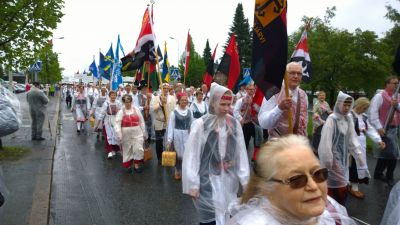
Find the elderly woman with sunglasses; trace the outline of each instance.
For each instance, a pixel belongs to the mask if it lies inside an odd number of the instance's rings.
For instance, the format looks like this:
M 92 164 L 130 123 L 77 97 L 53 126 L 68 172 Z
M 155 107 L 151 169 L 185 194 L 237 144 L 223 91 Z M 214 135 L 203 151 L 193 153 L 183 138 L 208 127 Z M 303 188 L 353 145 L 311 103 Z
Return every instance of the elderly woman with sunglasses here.
M 253 174 L 241 200 L 241 205 L 231 204 L 230 211 L 235 216 L 226 224 L 233 225 L 286 225 L 290 224 L 319 225 L 340 225 L 355 224 L 348 216 L 345 208 L 331 198 L 327 196 L 327 183 L 328 173 L 327 169 L 322 167 L 315 156 L 307 139 L 301 136 L 291 135 L 277 139 L 273 139 L 265 144 L 259 152 Z

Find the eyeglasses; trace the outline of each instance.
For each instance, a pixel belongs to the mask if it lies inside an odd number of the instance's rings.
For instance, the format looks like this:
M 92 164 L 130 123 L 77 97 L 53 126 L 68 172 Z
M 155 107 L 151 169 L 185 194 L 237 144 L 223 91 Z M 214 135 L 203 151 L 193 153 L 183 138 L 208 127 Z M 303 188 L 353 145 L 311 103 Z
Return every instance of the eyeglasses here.
M 269 181 L 277 182 L 283 184 L 288 185 L 293 189 L 297 189 L 302 188 L 306 186 L 308 182 L 308 175 L 304 174 L 300 175 L 296 175 L 285 180 L 272 179 Z M 321 183 L 327 180 L 328 176 L 328 169 L 326 168 L 323 168 L 316 170 L 311 176 L 313 180 L 317 183 Z
M 301 72 L 291 71 L 287 73 L 292 76 L 296 76 L 300 77 L 304 74 Z

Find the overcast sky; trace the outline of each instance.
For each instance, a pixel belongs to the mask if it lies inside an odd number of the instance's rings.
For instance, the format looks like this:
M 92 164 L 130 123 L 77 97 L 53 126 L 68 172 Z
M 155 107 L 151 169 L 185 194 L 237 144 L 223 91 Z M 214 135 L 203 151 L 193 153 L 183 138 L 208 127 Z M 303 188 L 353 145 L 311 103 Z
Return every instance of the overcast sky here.
M 65 69 L 63 75 L 73 75 L 77 70 L 81 72 L 89 66 L 95 56 L 98 65 L 99 49 L 105 54 L 112 42 L 114 51 L 118 33 L 121 37 L 121 41 L 126 53 L 134 48 L 140 31 L 142 18 L 149 0 L 65 0 L 64 16 L 54 33 L 53 49 L 58 53 L 61 65 Z M 178 42 L 180 53 L 184 51 L 187 33 L 189 28 L 197 52 L 202 54 L 207 38 L 209 40 L 212 50 L 218 42 L 217 57 L 223 56 L 222 47 L 227 39 L 227 35 L 232 22 L 236 7 L 240 1 L 243 5 L 245 15 L 252 27 L 255 0 L 155 0 L 154 11 L 154 28 L 158 43 L 163 46 L 166 40 L 170 65 L 176 65 L 178 58 Z M 351 31 L 359 27 L 363 30 L 373 30 L 382 38 L 384 32 L 391 28 L 392 24 L 384 17 L 386 10 L 385 5 L 389 4 L 396 8 L 400 6 L 398 0 L 288 0 L 288 34 L 294 32 L 301 24 L 301 19 L 304 15 L 312 17 L 323 17 L 327 7 L 337 6 L 336 16 L 332 21 L 333 26 Z M 65 39 L 56 39 L 63 36 Z

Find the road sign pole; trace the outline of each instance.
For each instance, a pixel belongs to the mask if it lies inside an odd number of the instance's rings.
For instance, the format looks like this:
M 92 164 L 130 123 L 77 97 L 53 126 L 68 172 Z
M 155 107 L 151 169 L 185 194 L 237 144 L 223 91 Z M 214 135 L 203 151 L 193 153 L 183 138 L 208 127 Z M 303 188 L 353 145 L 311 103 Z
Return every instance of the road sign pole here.
M 34 76 L 34 81 L 37 82 L 38 82 L 38 73 L 39 72 L 35 71 Z

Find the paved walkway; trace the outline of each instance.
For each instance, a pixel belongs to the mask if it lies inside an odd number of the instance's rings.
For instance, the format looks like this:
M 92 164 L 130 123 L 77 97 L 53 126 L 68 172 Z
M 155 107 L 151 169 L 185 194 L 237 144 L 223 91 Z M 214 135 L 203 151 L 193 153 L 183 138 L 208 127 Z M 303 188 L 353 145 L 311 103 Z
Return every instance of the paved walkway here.
M 22 124 L 19 130 L 15 133 L 2 138 L 4 146 L 19 146 L 29 148 L 30 152 L 20 160 L 14 161 L 0 161 L 0 167 L 3 171 L 3 177 L 8 193 L 6 193 L 6 201 L 3 207 L 0 216 L 0 224 L 9 225 L 22 225 L 27 224 L 38 225 L 47 224 L 51 177 L 53 155 L 55 144 L 55 135 L 58 117 L 57 110 L 58 97 L 50 97 L 50 101 L 47 108 L 47 116 L 44 123 L 43 134 L 45 141 L 31 141 L 31 119 L 29 113 L 29 107 L 26 101 L 26 93 L 17 94 L 21 104 Z M 50 121 L 51 133 L 49 128 Z
M 5 205 L 0 212 L 0 225 L 21 225 L 26 224 L 39 225 L 44 224 L 59 225 L 92 224 L 101 225 L 138 224 L 161 225 L 178 224 L 187 225 L 198 224 L 197 216 L 190 198 L 181 193 L 182 188 L 180 182 L 173 179 L 173 169 L 158 166 L 155 159 L 147 163 L 143 174 L 128 174 L 121 164 L 121 158 L 110 160 L 105 160 L 104 145 L 102 141 L 97 141 L 95 136 L 90 133 L 77 135 L 71 112 L 66 108 L 64 103 L 61 104 L 62 117 L 59 137 L 54 139 L 57 117 L 57 105 L 55 97 L 51 101 L 48 110 L 48 114 L 52 128 L 53 137 L 51 139 L 49 127 L 45 125 L 44 134 L 46 141 L 42 142 L 31 142 L 30 137 L 30 120 L 25 99 L 25 94 L 18 94 L 22 104 L 23 120 L 21 128 L 18 132 L 3 139 L 5 145 L 29 147 L 32 151 L 25 157 L 17 161 L 0 161 L 5 183 L 8 189 L 7 200 Z M 372 179 L 369 185 L 361 185 L 361 190 L 366 193 L 366 198 L 361 201 L 350 196 L 347 205 L 349 215 L 373 225 L 380 223 L 390 189 L 385 183 Z M 369 157 L 368 163 L 372 172 L 375 165 L 375 159 Z M 55 141 L 57 145 L 54 155 L 54 168 L 52 168 L 52 161 Z M 396 171 L 395 178 L 400 178 L 400 164 Z M 51 189 L 51 198 L 49 204 L 49 194 Z
M 52 190 L 52 194 L 49 224 L 54 225 L 87 225 L 91 224 L 102 225 L 190 225 L 198 224 L 195 210 L 190 197 L 182 194 L 181 182 L 173 180 L 173 169 L 159 166 L 156 159 L 146 163 L 143 173 L 128 174 L 121 164 L 121 157 L 107 161 L 103 141 L 96 141 L 96 136 L 90 133 L 84 133 L 78 136 L 71 112 L 65 108 L 65 104 L 62 104 L 62 124 L 60 140 L 55 151 Z

